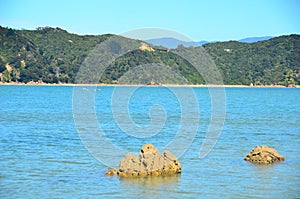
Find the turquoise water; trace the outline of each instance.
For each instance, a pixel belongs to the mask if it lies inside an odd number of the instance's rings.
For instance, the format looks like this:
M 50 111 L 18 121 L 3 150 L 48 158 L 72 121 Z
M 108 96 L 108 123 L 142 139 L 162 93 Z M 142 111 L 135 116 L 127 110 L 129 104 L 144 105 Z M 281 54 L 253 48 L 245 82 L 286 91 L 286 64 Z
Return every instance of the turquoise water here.
M 300 198 L 300 89 L 252 88 L 226 88 L 226 118 L 222 133 L 212 151 L 204 158 L 199 158 L 199 151 L 210 121 L 211 101 L 208 90 L 204 88 L 194 88 L 200 109 L 200 125 L 193 143 L 179 159 L 183 168 L 181 176 L 168 177 L 133 179 L 122 179 L 103 175 L 108 167 L 96 159 L 89 153 L 79 137 L 74 122 L 72 105 L 73 87 L 29 86 L 0 86 L 0 145 L 1 149 L 0 164 L 0 198 L 89 198 L 93 197 L 114 198 L 205 198 Z M 172 141 L 179 127 L 181 110 L 180 104 L 174 95 L 167 88 L 159 87 L 146 87 L 138 89 L 132 96 L 128 107 L 133 121 L 142 127 L 150 123 L 148 113 L 151 107 L 158 104 L 165 108 L 166 120 L 164 127 L 156 135 L 146 138 L 139 138 L 123 133 L 114 120 L 111 109 L 111 97 L 115 87 L 100 87 L 98 92 L 95 92 L 95 107 L 100 126 L 105 132 L 110 141 L 115 145 L 136 154 L 144 143 L 153 143 L 161 152 L 165 145 Z M 254 165 L 243 160 L 244 156 L 256 145 L 267 145 L 275 148 L 287 159 L 282 163 L 278 163 L 271 165 Z M 189 107 L 191 112 L 195 111 L 195 107 Z

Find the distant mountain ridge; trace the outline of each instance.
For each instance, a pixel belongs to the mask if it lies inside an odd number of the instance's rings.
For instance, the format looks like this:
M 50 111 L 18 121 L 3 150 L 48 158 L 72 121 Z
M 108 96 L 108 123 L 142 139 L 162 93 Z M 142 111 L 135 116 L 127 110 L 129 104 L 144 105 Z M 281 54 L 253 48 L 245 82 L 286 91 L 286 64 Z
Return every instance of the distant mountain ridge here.
M 200 43 L 194 42 L 191 41 L 191 42 L 179 40 L 174 38 L 160 38 L 156 39 L 153 39 L 145 40 L 146 42 L 156 46 L 161 46 L 174 49 L 175 47 L 176 49 L 178 45 L 182 45 L 186 47 L 193 46 L 195 47 L 200 45 L 198 44 Z
M 240 41 L 238 42 L 250 43 L 254 43 L 255 42 L 267 40 L 273 38 L 272 36 L 266 36 L 262 37 L 253 37 L 245 38 L 237 41 Z
M 167 48 L 174 49 L 178 47 L 178 45 L 183 45 L 184 47 L 188 47 L 192 46 L 196 47 L 209 43 L 214 43 L 217 41 L 205 41 L 205 40 L 197 42 L 191 41 L 184 41 L 174 38 L 168 37 L 165 37 L 161 38 L 157 38 L 153 39 L 145 40 L 146 42 L 156 46 L 162 46 Z M 253 43 L 255 42 L 267 40 L 273 38 L 272 36 L 266 36 L 262 37 L 251 37 L 238 40 L 238 42 L 249 43 Z

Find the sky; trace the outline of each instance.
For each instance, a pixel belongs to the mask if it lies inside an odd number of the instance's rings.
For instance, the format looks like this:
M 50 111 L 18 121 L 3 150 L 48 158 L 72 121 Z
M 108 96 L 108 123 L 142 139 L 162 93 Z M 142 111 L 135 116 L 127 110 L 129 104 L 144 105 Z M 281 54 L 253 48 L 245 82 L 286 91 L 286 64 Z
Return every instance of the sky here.
M 0 26 L 18 29 L 34 29 L 47 26 L 54 27 L 59 27 L 69 32 L 83 35 L 86 34 L 92 34 L 96 35 L 109 33 L 116 34 L 120 34 L 137 29 L 146 28 L 157 28 L 171 30 L 179 33 L 195 41 L 207 40 L 208 41 L 220 41 L 237 40 L 249 37 L 271 36 L 275 36 L 291 34 L 300 34 L 300 0 L 186 0 L 182 1 L 176 0 L 69 0 L 52 0 L 48 1 L 38 0 L 0 0 Z

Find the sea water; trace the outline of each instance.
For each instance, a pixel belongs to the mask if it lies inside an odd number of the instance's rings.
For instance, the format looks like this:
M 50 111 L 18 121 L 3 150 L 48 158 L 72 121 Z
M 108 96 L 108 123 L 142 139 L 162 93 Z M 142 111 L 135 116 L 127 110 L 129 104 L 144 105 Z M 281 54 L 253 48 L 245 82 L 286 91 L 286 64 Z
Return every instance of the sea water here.
M 197 101 L 198 107 L 190 106 L 185 107 L 191 113 L 199 111 L 199 121 L 197 131 L 190 144 L 179 158 L 182 165 L 182 174 L 178 176 L 128 179 L 106 176 L 105 172 L 108 167 L 105 162 L 89 152 L 88 148 L 82 141 L 74 119 L 74 88 L 66 86 L 0 86 L 0 146 L 1 150 L 0 163 L 0 198 L 139 198 L 143 197 L 148 198 L 300 198 L 300 90 L 291 88 L 225 88 L 226 102 L 226 114 L 220 136 L 216 137 L 217 143 L 209 154 L 203 158 L 199 157 L 200 148 L 208 131 L 212 115 L 212 101 L 209 89 L 205 88 L 193 88 Z M 116 87 L 98 87 L 94 94 L 94 108 L 99 126 L 113 145 L 124 150 L 137 154 L 144 143 L 153 143 L 162 153 L 165 146 L 174 140 L 180 128 L 182 112 L 182 105 L 173 90 L 163 87 L 140 87 L 132 93 L 126 107 L 131 119 L 128 125 L 136 124 L 140 129 L 152 123 L 149 111 L 154 106 L 158 106 L 163 109 L 164 122 L 160 129 L 151 136 L 140 137 L 132 132 L 124 132 L 115 118 L 118 113 L 118 106 L 114 106 L 112 102 L 113 94 Z M 243 160 L 244 156 L 257 145 L 267 145 L 274 148 L 286 158 L 284 162 L 267 165 L 256 165 Z M 86 87 L 84 91 L 89 92 L 94 88 Z M 184 127 L 189 130 L 188 126 Z

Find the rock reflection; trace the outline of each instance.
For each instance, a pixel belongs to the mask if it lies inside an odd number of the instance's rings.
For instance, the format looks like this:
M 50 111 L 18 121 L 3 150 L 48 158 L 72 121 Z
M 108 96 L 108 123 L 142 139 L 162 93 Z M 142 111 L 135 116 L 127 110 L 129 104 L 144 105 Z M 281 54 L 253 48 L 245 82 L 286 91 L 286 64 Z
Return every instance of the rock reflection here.
M 126 193 L 130 193 L 131 191 L 135 193 L 135 195 L 139 195 L 143 196 L 147 195 L 148 197 L 153 196 L 158 196 L 162 194 L 165 194 L 172 190 L 172 191 L 177 190 L 180 184 L 181 179 L 181 175 L 179 174 L 175 174 L 177 175 L 167 176 L 151 176 L 147 177 L 125 178 L 119 178 L 120 180 L 120 184 L 122 188 Z

